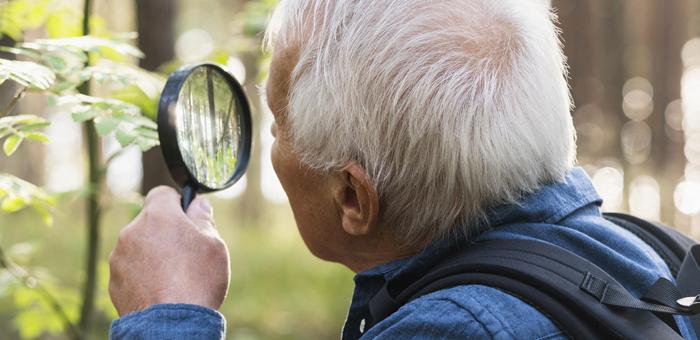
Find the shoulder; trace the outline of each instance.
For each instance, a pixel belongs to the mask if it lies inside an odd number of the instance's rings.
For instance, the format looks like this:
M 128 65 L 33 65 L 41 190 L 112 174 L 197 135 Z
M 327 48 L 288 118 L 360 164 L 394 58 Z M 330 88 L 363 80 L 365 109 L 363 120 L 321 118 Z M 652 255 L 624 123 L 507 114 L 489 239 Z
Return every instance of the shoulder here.
M 533 307 L 519 299 L 497 289 L 480 285 L 465 285 L 442 290 L 422 297 L 402 306 L 399 310 L 367 332 L 362 339 L 387 338 L 430 339 L 459 338 L 490 339 L 513 339 L 517 338 L 540 339 L 553 339 L 566 338 L 550 319 Z

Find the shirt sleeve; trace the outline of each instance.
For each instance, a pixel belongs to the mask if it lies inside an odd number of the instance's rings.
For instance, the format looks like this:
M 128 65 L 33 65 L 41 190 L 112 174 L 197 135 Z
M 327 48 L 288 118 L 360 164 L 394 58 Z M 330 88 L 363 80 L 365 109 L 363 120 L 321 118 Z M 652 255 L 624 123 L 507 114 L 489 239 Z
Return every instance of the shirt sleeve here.
M 131 313 L 112 322 L 109 336 L 111 340 L 134 339 L 148 340 L 153 339 L 178 339 L 199 340 L 224 339 L 226 322 L 223 315 L 214 310 L 200 306 L 185 304 L 159 304 L 150 307 L 142 311 Z

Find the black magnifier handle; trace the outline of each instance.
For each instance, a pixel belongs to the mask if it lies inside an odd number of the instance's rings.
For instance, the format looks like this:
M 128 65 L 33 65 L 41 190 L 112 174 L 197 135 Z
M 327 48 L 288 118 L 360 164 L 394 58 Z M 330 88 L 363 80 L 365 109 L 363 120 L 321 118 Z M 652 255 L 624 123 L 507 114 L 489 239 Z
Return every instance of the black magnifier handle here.
M 196 192 L 195 188 L 192 184 L 188 183 L 183 186 L 181 193 L 182 198 L 181 199 L 181 204 L 184 212 L 187 212 L 187 210 L 189 206 L 196 196 Z

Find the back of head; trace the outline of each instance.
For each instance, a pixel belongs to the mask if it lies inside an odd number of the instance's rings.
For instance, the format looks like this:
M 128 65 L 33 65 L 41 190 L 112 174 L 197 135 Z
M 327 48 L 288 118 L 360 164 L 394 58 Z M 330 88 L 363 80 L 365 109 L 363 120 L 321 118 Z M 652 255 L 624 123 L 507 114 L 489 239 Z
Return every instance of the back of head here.
M 268 37 L 278 48 L 299 48 L 299 61 L 291 76 L 288 117 L 295 147 L 306 164 L 320 170 L 333 170 L 354 159 L 363 165 L 380 193 L 383 222 L 405 243 L 424 242 L 443 236 L 453 230 L 470 233 L 482 222 L 489 207 L 514 201 L 545 183 L 561 180 L 572 166 L 575 155 L 574 131 L 570 114 L 570 97 L 566 79 L 566 67 L 552 13 L 546 6 L 532 0 L 356 0 L 285 0 L 273 16 Z

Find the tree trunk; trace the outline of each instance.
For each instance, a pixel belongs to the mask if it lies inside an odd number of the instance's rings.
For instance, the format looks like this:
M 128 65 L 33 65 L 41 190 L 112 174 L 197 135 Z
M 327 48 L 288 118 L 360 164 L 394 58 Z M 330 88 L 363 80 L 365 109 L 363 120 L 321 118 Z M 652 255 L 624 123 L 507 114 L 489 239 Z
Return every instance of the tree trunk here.
M 584 164 L 593 163 L 602 158 L 610 157 L 617 158 L 621 157 L 621 149 L 618 137 L 620 121 L 620 109 L 621 97 L 619 93 L 622 86 L 622 51 L 619 42 L 623 40 L 620 24 L 619 1 L 597 0 L 590 1 L 556 0 L 552 4 L 559 10 L 564 50 L 570 69 L 570 84 L 576 109 L 572 115 L 579 130 L 579 160 Z
M 154 71 L 165 62 L 172 60 L 174 56 L 175 33 L 174 26 L 174 19 L 176 15 L 176 1 L 170 0 L 136 0 L 138 35 L 138 43 L 145 56 L 140 62 L 140 66 L 147 70 Z M 142 158 L 143 168 L 143 174 L 141 190 L 144 195 L 151 189 L 160 185 L 176 186 L 170 177 L 168 169 L 162 156 L 160 147 L 156 147 L 144 153 Z
M 619 135 L 624 116 L 621 109 L 622 96 L 621 91 L 624 82 L 623 65 L 623 14 L 621 8 L 621 1 L 613 0 L 591 0 L 587 1 L 569 0 L 554 0 L 553 5 L 559 14 L 562 37 L 570 70 L 570 84 L 576 109 L 573 114 L 578 136 L 578 160 L 583 165 L 591 165 L 597 167 L 611 165 L 622 170 L 627 170 L 622 162 L 612 163 L 607 160 L 623 160 L 623 155 Z M 613 209 L 624 209 L 626 200 L 623 194 L 622 206 L 607 206 Z
M 654 27 L 652 31 L 652 46 L 653 60 L 652 83 L 654 87 L 654 113 L 650 118 L 653 134 L 652 153 L 655 166 L 655 173 L 661 189 L 660 195 L 661 203 L 661 220 L 672 224 L 676 210 L 673 197 L 675 188 L 678 182 L 683 175 L 686 161 L 684 156 L 682 139 L 674 141 L 667 134 L 668 129 L 665 117 L 665 113 L 668 106 L 673 101 L 681 98 L 681 79 L 683 72 L 683 65 L 681 55 L 681 51 L 688 38 L 688 2 L 683 0 L 667 0 L 662 2 L 654 1 Z

